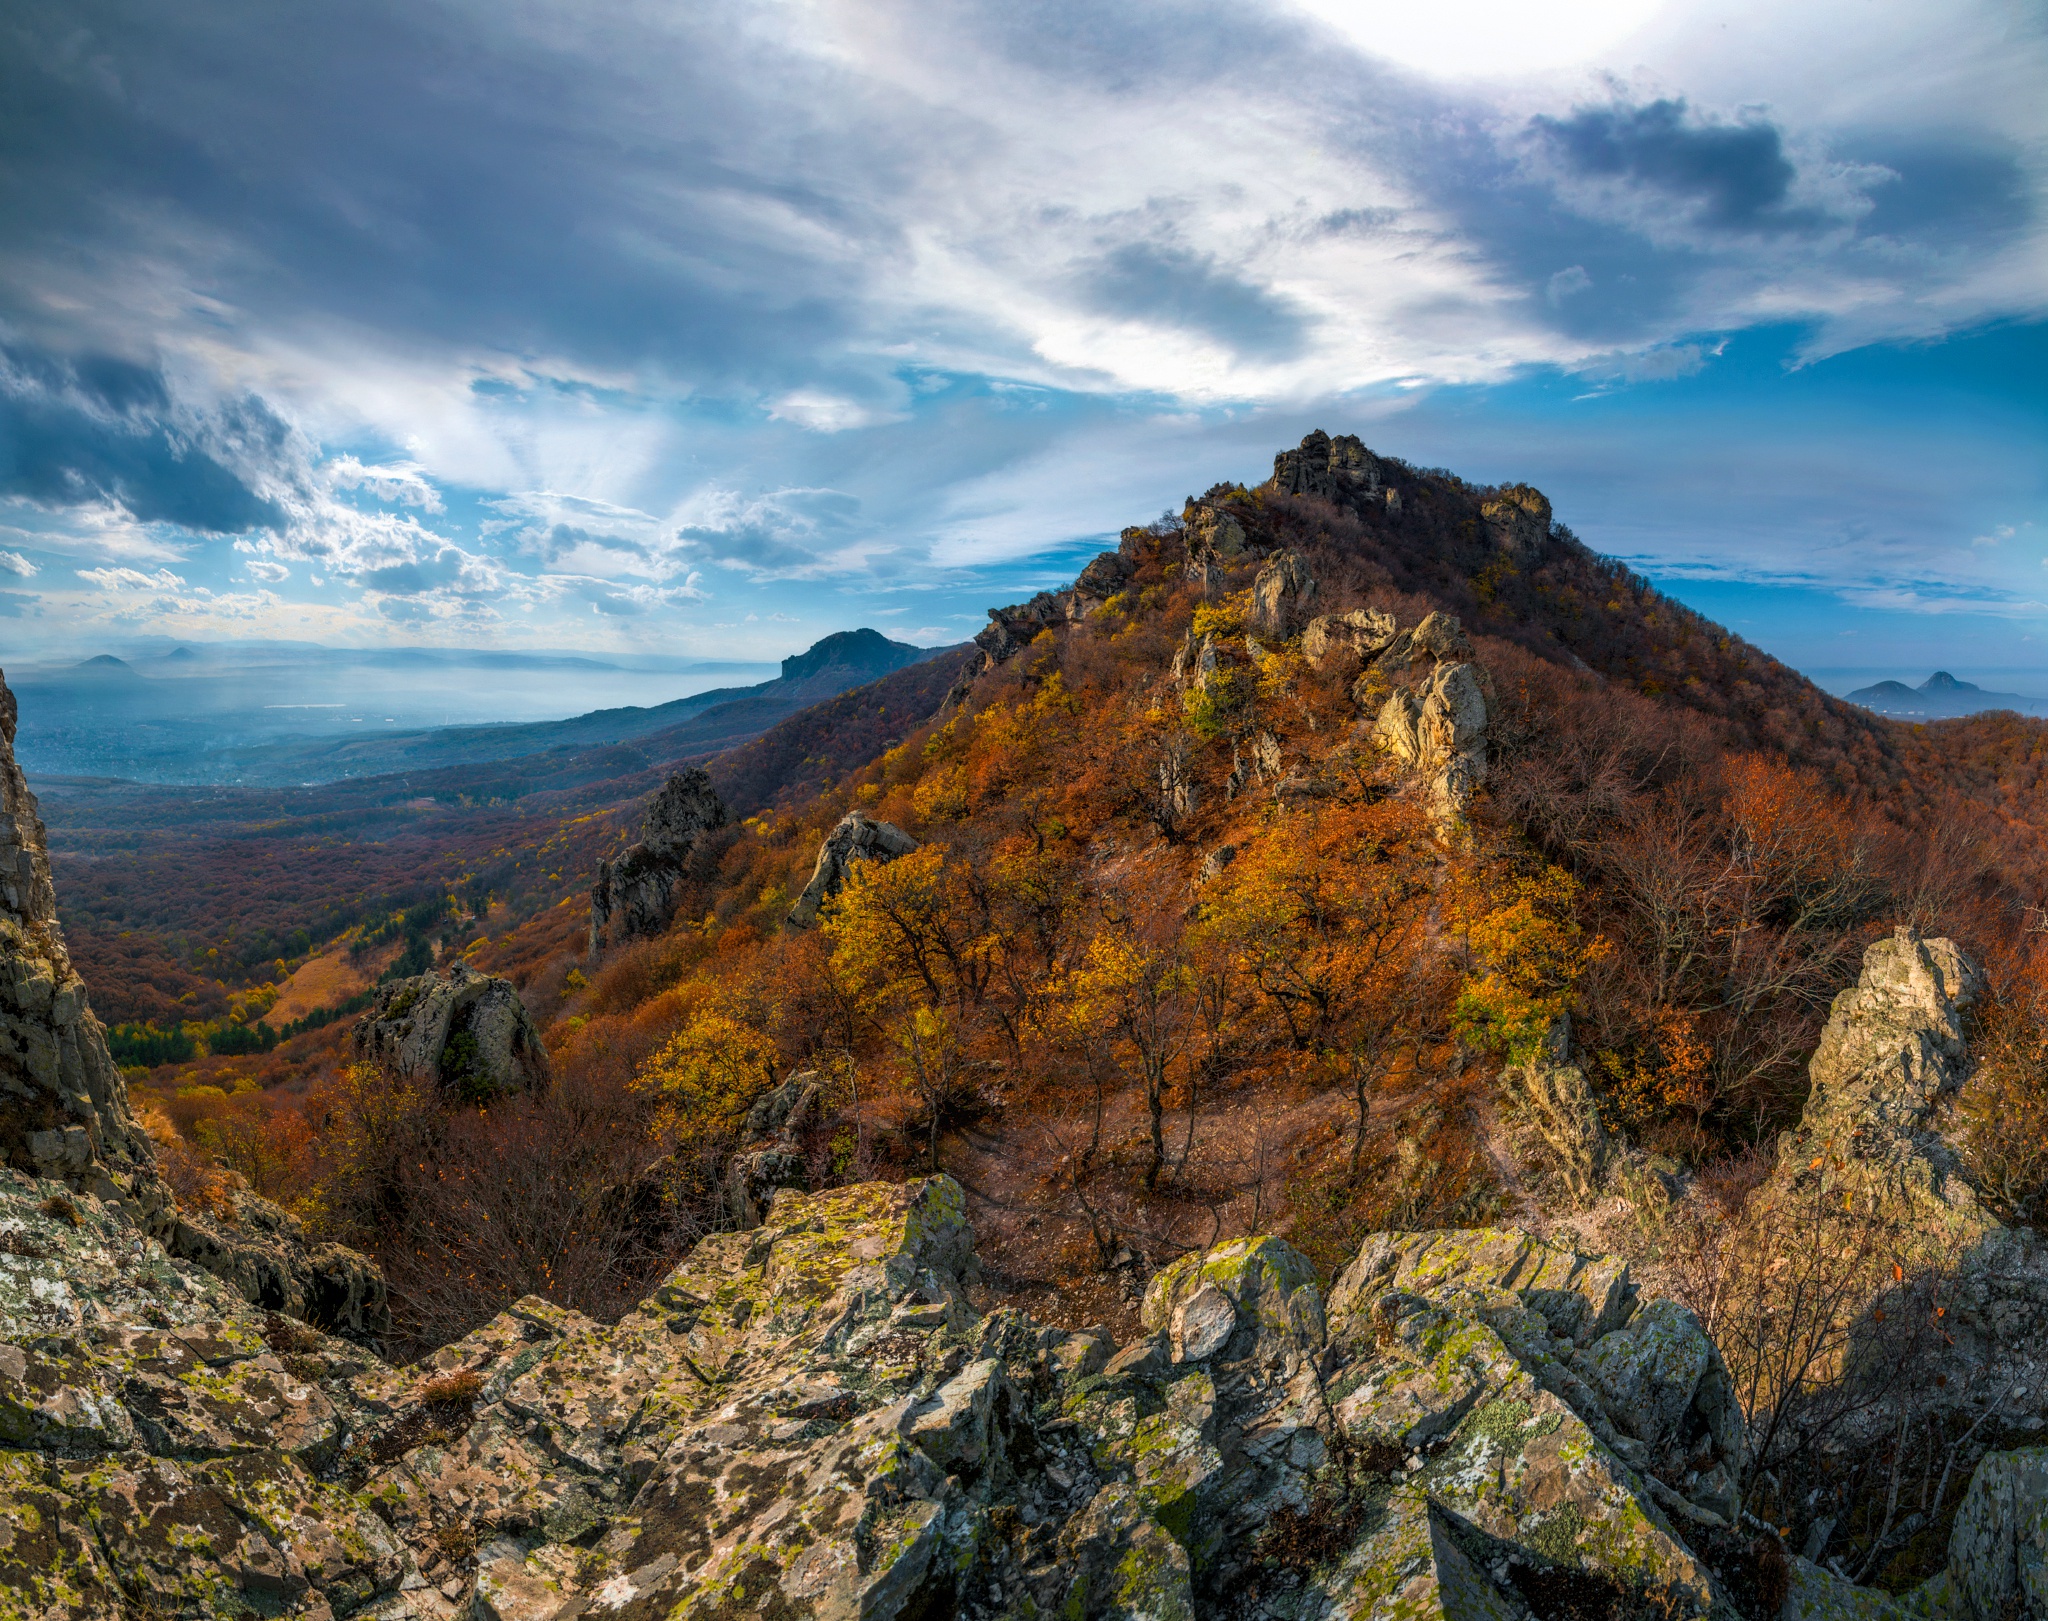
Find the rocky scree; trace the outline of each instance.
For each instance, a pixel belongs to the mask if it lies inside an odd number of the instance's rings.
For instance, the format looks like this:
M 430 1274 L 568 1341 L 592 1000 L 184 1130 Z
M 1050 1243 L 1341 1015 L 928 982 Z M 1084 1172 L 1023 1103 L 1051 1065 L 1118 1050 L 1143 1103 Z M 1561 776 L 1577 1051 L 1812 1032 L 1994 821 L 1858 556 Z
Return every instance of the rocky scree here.
M 88 1194 L 78 1228 L 40 1213 L 38 1184 L 17 1176 L 4 1190 L 6 1348 L 0 1352 L 1 1467 L 0 1616 L 119 1617 L 144 1600 L 163 1614 L 514 1618 L 629 1616 L 1549 1617 L 1592 1594 L 1607 1615 L 1753 1615 L 1755 1540 L 1727 1528 L 1743 1433 L 1718 1353 L 1683 1307 L 1639 1298 L 1626 1266 L 1505 1230 L 1378 1235 L 1325 1293 L 1305 1259 L 1277 1238 L 1246 1238 L 1182 1260 L 1151 1279 L 1134 1344 L 971 1306 L 975 1267 L 962 1190 L 947 1178 L 773 1196 L 760 1227 L 705 1239 L 636 1311 L 609 1327 L 529 1298 L 409 1371 L 249 1306 L 216 1280 L 171 1260 Z M 1993 1562 L 2026 1549 L 2048 1503 L 2044 1454 L 1997 1454 L 1980 1469 L 1945 1589 L 2012 1600 Z M 1820 1616 L 1882 1599 L 1782 1558 L 1777 1575 Z

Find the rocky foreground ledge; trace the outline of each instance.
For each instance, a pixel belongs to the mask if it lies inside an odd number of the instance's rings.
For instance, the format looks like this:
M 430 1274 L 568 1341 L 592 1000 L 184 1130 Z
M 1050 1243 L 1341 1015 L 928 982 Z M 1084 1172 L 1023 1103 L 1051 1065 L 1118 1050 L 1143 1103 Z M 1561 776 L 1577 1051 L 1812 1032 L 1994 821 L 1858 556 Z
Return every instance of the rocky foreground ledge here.
M 1906 1606 L 1854 1589 L 1733 1524 L 1742 1429 L 1720 1358 L 1687 1310 L 1638 1297 L 1625 1265 L 1497 1230 L 1375 1236 L 1325 1297 L 1303 1257 L 1276 1238 L 1242 1239 L 1155 1276 L 1134 1345 L 969 1305 L 975 1261 L 960 1188 L 947 1178 L 777 1196 L 762 1228 L 707 1238 L 635 1312 L 607 1327 L 530 1297 L 418 1368 L 393 1369 L 357 1346 L 251 1305 L 217 1277 L 168 1255 L 117 1208 L 52 1182 L 4 1172 L 0 1224 L 0 1617 L 277 1616 L 533 1620 L 578 1617 L 1362 1617 L 1745 1616 L 1842 1616 L 2038 1616 L 2048 1452 L 1987 1458 L 1957 1523 L 1951 1569 Z

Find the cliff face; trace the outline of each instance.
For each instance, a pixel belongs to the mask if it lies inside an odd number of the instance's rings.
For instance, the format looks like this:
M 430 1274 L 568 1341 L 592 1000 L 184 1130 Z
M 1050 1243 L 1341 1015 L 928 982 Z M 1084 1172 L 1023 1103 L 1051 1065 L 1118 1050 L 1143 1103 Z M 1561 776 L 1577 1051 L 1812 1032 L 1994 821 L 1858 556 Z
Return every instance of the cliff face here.
M 81 1201 L 129 1231 L 135 1244 L 152 1244 L 222 1278 L 253 1303 L 371 1337 L 386 1324 L 385 1284 L 373 1264 L 349 1249 L 309 1243 L 295 1217 L 245 1192 L 233 1195 L 228 1212 L 213 1216 L 178 1208 L 157 1170 L 153 1146 L 131 1111 L 127 1090 L 62 942 L 41 819 L 13 753 L 16 700 L 0 678 L 0 1158 L 16 1189 L 44 1189 L 41 1197 L 75 1207 Z
M 104 1197 L 131 1202 L 139 1218 L 152 1220 L 167 1202 L 155 1175 L 153 1151 L 130 1113 L 126 1091 L 62 941 L 38 806 L 15 759 L 16 700 L 0 679 L 0 1157 L 17 1170 L 89 1184 Z

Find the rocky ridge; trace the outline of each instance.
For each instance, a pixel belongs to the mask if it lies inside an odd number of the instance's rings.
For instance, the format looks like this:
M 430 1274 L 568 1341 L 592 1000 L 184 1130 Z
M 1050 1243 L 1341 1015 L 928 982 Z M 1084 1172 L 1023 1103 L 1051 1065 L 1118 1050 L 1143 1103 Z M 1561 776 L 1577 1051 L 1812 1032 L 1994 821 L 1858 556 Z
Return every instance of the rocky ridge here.
M 1376 1235 L 1326 1293 L 1304 1259 L 1278 1238 L 1244 1238 L 1181 1260 L 1150 1280 L 1137 1342 L 1045 1327 L 1011 1308 L 979 1312 L 963 1192 L 948 1179 L 775 1194 L 762 1227 L 706 1238 L 638 1309 L 609 1327 L 529 1298 L 410 1371 L 272 1315 L 151 1245 L 119 1210 L 83 1194 L 71 1219 L 47 1214 L 42 1185 L 12 1172 L 0 1196 L 5 1347 L 0 1349 L 0 1617 L 261 1615 L 562 1621 L 577 1615 L 851 1617 L 1550 1617 L 1563 1614 L 1717 1616 L 1796 1615 L 2025 1615 L 2048 1495 L 2048 1452 L 1995 1454 L 1978 1468 L 1943 1576 L 1916 1609 L 1840 1583 L 1733 1521 L 1744 1429 L 1718 1352 L 1684 1307 L 1640 1298 L 1626 1264 L 1505 1230 Z

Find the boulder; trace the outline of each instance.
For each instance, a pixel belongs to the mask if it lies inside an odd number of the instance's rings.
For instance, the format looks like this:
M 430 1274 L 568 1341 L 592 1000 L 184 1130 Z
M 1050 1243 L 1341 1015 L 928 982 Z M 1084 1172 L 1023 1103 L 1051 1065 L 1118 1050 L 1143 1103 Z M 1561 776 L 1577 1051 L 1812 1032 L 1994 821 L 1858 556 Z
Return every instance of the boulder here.
M 839 891 L 856 861 L 888 862 L 918 849 L 917 841 L 891 823 L 874 821 L 857 808 L 842 819 L 822 841 L 812 876 L 789 913 L 788 920 L 801 928 L 813 925 L 824 902 Z
M 1307 619 L 1307 609 L 1316 595 L 1317 586 L 1305 560 L 1298 553 L 1287 551 L 1276 554 L 1261 565 L 1253 584 L 1252 630 L 1276 641 L 1293 635 Z
M 552 1080 L 547 1050 L 515 986 L 504 978 L 478 974 L 459 961 L 446 970 L 379 986 L 374 1002 L 353 1027 L 353 1047 L 358 1058 L 414 1081 L 432 1083 L 465 1102 L 482 1103 L 502 1095 L 546 1088 Z
M 1338 615 L 1322 615 L 1311 620 L 1302 633 L 1302 652 L 1311 667 L 1320 670 L 1339 662 L 1364 663 L 1387 651 L 1399 634 L 1394 616 L 1381 610 L 1361 609 Z
M 615 860 L 600 862 L 591 897 L 590 952 L 595 956 L 611 931 L 622 940 L 664 934 L 674 917 L 676 883 L 683 874 L 687 858 L 704 833 L 724 826 L 728 817 L 724 807 L 704 770 L 694 768 L 671 777 L 652 802 L 642 821 L 642 837 Z

